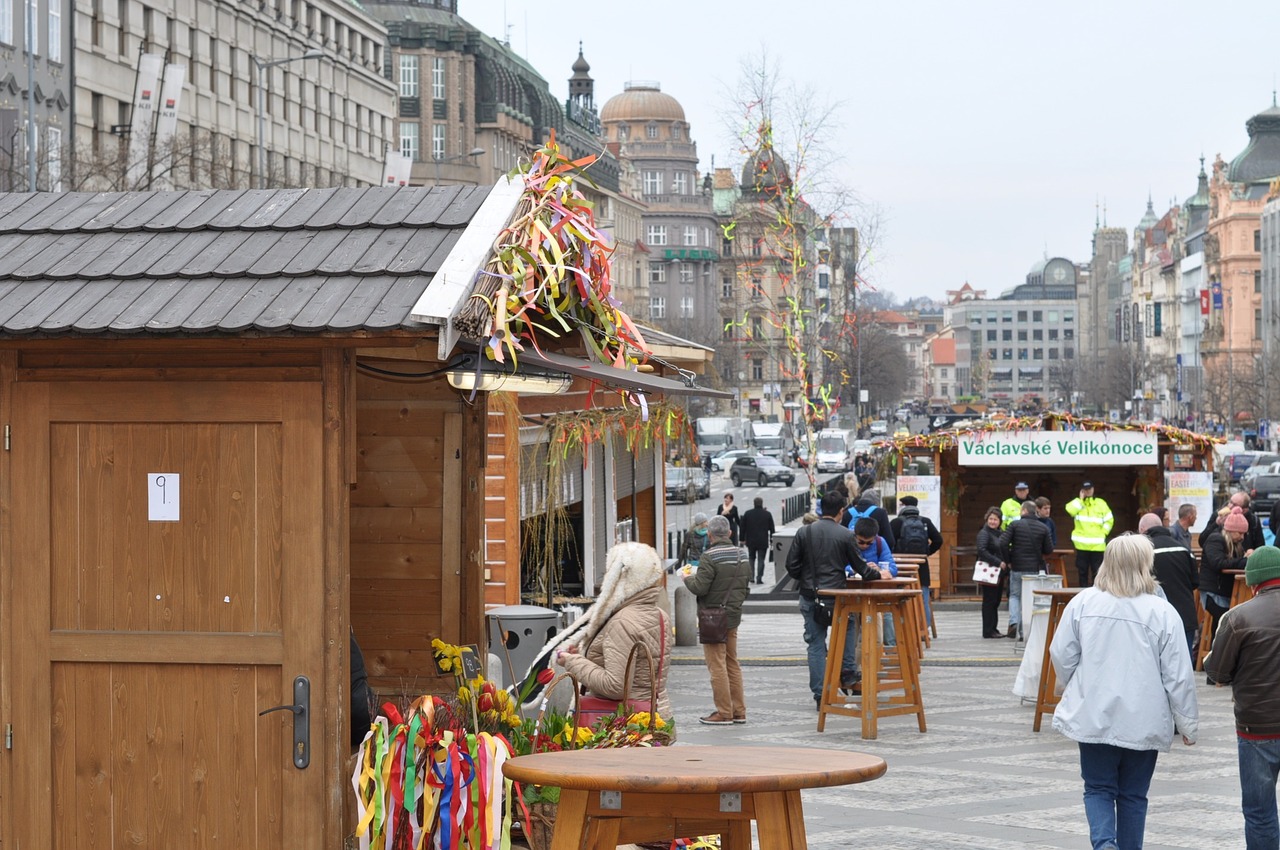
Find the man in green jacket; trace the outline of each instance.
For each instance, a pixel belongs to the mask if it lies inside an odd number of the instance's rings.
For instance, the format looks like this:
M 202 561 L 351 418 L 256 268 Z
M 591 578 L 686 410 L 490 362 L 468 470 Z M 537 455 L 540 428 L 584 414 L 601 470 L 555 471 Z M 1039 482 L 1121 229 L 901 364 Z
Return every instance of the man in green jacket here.
M 1029 499 L 1029 485 L 1024 481 L 1018 481 L 1015 486 L 1015 496 L 1006 499 L 1001 505 L 1002 522 L 1001 529 L 1006 529 L 1014 521 L 1020 519 L 1023 503 Z
M 751 575 L 751 566 L 743 549 L 732 543 L 730 524 L 724 516 L 714 516 L 707 521 L 707 547 L 703 552 L 696 572 L 684 579 L 686 588 L 696 597 L 698 608 L 726 608 L 729 629 L 724 643 L 702 643 L 704 655 L 710 677 L 715 711 L 698 719 L 705 725 L 727 725 L 747 722 L 742 674 L 737 655 L 737 633 Z
M 1102 561 L 1107 539 L 1114 525 L 1114 518 L 1111 509 L 1105 500 L 1094 496 L 1094 487 L 1091 481 L 1084 481 L 1077 497 L 1067 504 L 1064 509 L 1074 520 L 1072 538 L 1080 587 L 1091 587 Z

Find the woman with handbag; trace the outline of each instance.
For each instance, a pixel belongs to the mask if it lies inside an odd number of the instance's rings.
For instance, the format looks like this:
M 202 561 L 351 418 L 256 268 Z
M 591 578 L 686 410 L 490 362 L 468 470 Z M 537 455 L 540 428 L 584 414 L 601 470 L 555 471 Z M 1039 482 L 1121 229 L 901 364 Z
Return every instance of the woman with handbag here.
M 615 545 L 606 553 L 606 569 L 597 598 L 587 612 L 545 646 L 531 668 L 536 669 L 542 657 L 550 652 L 555 662 L 580 682 L 586 692 L 583 702 L 609 701 L 614 709 L 627 698 L 633 711 L 656 711 L 664 720 L 672 717 L 666 687 L 666 675 L 670 661 L 669 621 L 658 603 L 665 592 L 665 572 L 657 552 L 646 544 L 627 542 Z M 648 652 L 640 652 L 629 681 L 626 673 L 638 643 Z M 653 673 L 646 661 L 649 656 L 654 660 Z
M 742 549 L 732 543 L 732 527 L 725 516 L 715 516 L 708 521 L 708 543 L 696 573 L 685 578 L 685 587 L 697 598 L 699 633 L 710 678 L 715 712 L 699 718 L 699 722 L 708 725 L 745 724 L 746 718 L 743 679 L 736 652 L 737 632 L 752 573 L 750 563 Z
M 1000 545 L 1003 516 L 999 507 L 989 507 L 985 515 L 983 527 L 978 532 L 976 544 L 976 560 L 998 568 L 999 573 L 995 583 L 980 583 L 982 594 L 982 638 L 1000 638 L 1005 636 L 998 630 L 998 609 L 1003 592 L 1007 566 L 1006 558 Z

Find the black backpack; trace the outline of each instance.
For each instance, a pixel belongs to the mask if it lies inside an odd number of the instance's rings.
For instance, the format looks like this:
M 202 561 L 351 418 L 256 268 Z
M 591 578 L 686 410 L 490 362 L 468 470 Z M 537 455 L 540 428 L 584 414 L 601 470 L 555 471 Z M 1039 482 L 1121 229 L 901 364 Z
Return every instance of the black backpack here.
M 905 554 L 928 554 L 929 540 L 928 530 L 924 520 L 919 515 L 907 515 L 902 518 L 901 534 L 897 540 L 898 551 Z

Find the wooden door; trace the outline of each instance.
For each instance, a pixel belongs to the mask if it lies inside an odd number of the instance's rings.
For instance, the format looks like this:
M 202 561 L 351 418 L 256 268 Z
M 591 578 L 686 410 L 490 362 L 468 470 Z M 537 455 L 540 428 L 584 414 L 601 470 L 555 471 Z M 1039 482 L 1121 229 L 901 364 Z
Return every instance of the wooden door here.
M 322 666 L 322 433 L 319 383 L 73 383 L 18 383 L 13 391 L 11 660 L 14 733 L 7 846 L 65 848 L 247 848 L 322 847 L 325 799 L 322 735 L 328 712 Z M 294 767 L 294 716 L 288 711 L 259 716 L 262 709 L 293 702 L 294 678 L 310 677 L 312 758 L 306 770 Z

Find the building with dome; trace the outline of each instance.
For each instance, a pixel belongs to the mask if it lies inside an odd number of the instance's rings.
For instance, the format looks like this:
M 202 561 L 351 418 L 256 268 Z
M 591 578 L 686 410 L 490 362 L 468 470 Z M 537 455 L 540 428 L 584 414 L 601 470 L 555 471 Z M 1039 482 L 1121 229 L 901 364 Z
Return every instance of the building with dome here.
M 1263 413 L 1251 409 L 1257 402 L 1245 389 L 1254 381 L 1257 358 L 1263 350 L 1264 326 L 1262 264 L 1262 213 L 1275 178 L 1280 176 L 1280 107 L 1274 103 L 1245 122 L 1250 142 L 1229 164 L 1219 157 L 1214 163 L 1208 189 L 1209 213 L 1204 240 L 1204 265 L 1213 296 L 1211 312 L 1200 347 L 1205 369 L 1205 396 L 1213 395 L 1211 407 L 1220 415 L 1234 415 L 1243 420 L 1260 418 Z
M 648 310 L 635 313 L 666 332 L 713 347 L 719 339 L 718 300 L 713 279 L 718 250 L 717 224 L 712 205 L 710 174 L 704 179 L 699 174 L 697 149 L 682 106 L 656 82 L 628 82 L 622 93 L 614 95 L 600 108 L 600 120 L 607 146 L 620 162 L 622 191 L 643 201 L 642 226 L 636 254 L 648 287 Z

